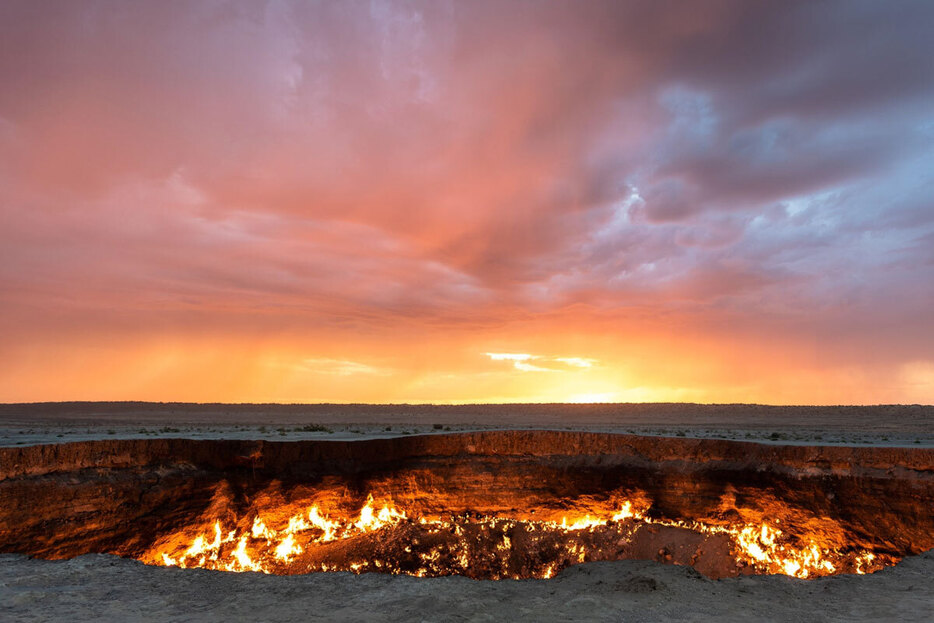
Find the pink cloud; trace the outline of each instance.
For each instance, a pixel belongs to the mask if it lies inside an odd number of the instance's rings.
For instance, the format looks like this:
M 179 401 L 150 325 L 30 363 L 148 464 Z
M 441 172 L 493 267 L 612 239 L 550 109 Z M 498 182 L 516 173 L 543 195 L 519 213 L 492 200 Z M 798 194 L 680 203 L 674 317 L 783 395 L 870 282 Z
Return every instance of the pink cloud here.
M 933 80 L 925 3 L 860 7 L 841 4 L 720 2 L 470 3 L 416 2 L 250 3 L 5 2 L 0 9 L 0 321 L 32 341 L 44 335 L 121 330 L 147 336 L 156 322 L 168 333 L 218 329 L 273 335 L 276 331 L 338 327 L 367 334 L 443 327 L 474 334 L 477 345 L 511 323 L 544 322 L 555 331 L 611 316 L 596 332 L 654 317 L 653 333 L 740 327 L 763 340 L 776 333 L 800 345 L 829 330 L 836 356 L 844 360 L 869 341 L 866 327 L 893 326 L 882 357 L 896 363 L 923 359 L 932 343 L 930 269 L 932 151 L 927 133 Z

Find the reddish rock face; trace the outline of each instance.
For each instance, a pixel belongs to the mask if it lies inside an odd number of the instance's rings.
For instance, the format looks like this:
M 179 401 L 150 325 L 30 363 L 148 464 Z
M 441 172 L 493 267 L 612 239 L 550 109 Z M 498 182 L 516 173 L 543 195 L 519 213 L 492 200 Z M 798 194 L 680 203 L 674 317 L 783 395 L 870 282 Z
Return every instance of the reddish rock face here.
M 747 573 L 785 573 L 802 577 L 873 570 L 934 546 L 934 451 L 927 449 L 796 446 L 571 432 L 498 431 L 352 441 L 267 442 L 263 441 L 114 440 L 0 449 L 0 550 L 57 559 L 97 551 L 134 557 L 149 563 L 286 573 L 326 570 L 385 571 L 429 575 L 456 573 L 473 577 L 548 577 L 566 565 L 592 560 L 644 558 L 692 566 L 712 578 Z

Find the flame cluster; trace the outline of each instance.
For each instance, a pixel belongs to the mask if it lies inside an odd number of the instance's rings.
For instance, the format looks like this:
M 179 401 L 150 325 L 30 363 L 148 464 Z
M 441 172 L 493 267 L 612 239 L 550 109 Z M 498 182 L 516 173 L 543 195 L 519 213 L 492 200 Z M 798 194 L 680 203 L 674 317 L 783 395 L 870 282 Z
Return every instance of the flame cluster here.
M 846 551 L 821 545 L 817 540 L 785 533 L 775 525 L 743 523 L 734 525 L 665 519 L 649 515 L 650 503 L 643 498 L 622 501 L 604 514 L 533 518 L 532 514 L 521 518 L 471 514 L 411 517 L 387 500 L 377 505 L 371 495 L 356 513 L 348 514 L 314 504 L 249 511 L 232 525 L 221 518 L 199 528 L 189 528 L 159 540 L 139 558 L 149 564 L 282 574 L 321 571 L 378 571 L 425 576 L 458 574 L 492 578 L 551 577 L 562 567 L 591 560 L 612 559 L 619 549 L 606 551 L 606 543 L 625 543 L 638 529 L 653 525 L 680 528 L 707 535 L 724 535 L 730 540 L 737 567 L 756 573 L 778 573 L 804 579 L 847 571 L 863 573 L 879 569 L 891 561 L 867 551 Z M 541 556 L 531 563 L 521 558 L 521 550 L 533 550 Z
M 160 554 L 162 563 L 167 566 L 210 568 L 231 571 L 258 571 L 266 573 L 274 573 L 269 560 L 288 564 L 298 555 L 303 553 L 308 544 L 321 544 L 379 530 L 405 519 L 406 515 L 387 505 L 375 511 L 371 495 L 354 522 L 344 522 L 331 519 L 320 512 L 318 506 L 312 505 L 303 512 L 290 516 L 286 526 L 277 530 L 269 527 L 260 515 L 256 515 L 248 533 L 241 534 L 236 528 L 225 532 L 219 520 L 214 522 L 212 540 L 202 534 L 198 535 L 185 550 L 174 556 L 163 550 Z M 303 546 L 299 544 L 300 536 L 307 543 Z

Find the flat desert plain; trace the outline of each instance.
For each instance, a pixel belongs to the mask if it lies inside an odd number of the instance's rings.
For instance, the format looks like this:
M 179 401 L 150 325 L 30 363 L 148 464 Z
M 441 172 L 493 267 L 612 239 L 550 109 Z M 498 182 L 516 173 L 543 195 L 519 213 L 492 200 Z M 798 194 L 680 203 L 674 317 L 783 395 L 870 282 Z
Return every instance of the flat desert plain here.
M 689 568 L 639 561 L 599 562 L 572 566 L 548 580 L 477 581 L 461 577 L 420 578 L 379 574 L 317 573 L 293 577 L 156 567 L 109 555 L 89 555 L 61 561 L 38 560 L 15 554 L 0 554 L 0 621 L 694 621 L 727 620 L 784 621 L 928 621 L 934 609 L 934 550 L 868 576 L 843 575 L 804 581 L 783 576 L 751 576 L 710 581 Z M 353 439 L 453 431 L 520 428 L 588 430 L 664 436 L 709 437 L 779 444 L 933 446 L 934 442 L 934 406 L 826 407 L 766 407 L 754 405 L 502 405 L 427 406 L 399 405 L 202 405 L 131 403 L 69 403 L 61 404 L 0 405 L 0 444 L 8 446 L 54 443 L 92 439 L 175 437 L 198 438 L 302 439 L 311 438 Z

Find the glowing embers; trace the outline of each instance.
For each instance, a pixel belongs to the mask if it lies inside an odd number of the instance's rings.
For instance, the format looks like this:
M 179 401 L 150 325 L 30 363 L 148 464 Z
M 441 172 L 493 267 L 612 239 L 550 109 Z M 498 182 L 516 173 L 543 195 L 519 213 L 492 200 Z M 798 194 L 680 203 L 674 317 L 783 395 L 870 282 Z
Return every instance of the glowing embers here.
M 357 511 L 347 512 L 344 504 L 269 505 L 268 498 L 239 516 L 225 510 L 212 522 L 162 538 L 139 558 L 150 564 L 283 574 L 332 571 L 405 573 L 422 577 L 457 574 L 477 578 L 547 578 L 568 565 L 591 561 L 645 558 L 692 566 L 712 577 L 752 573 L 779 573 L 805 578 L 844 572 L 864 574 L 897 561 L 894 557 L 840 547 L 834 524 L 811 519 L 812 535 L 787 533 L 777 527 L 779 521 L 751 523 L 740 518 L 730 525 L 717 517 L 705 522 L 673 520 L 650 515 L 651 503 L 642 495 L 630 500 L 605 501 L 603 509 L 590 500 L 575 507 L 586 511 L 561 513 L 553 508 L 493 515 L 467 512 L 441 514 L 407 513 L 396 508 L 389 498 L 375 504 L 371 495 Z

